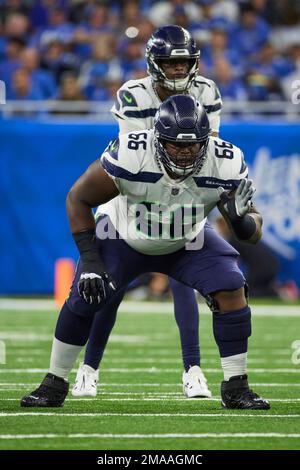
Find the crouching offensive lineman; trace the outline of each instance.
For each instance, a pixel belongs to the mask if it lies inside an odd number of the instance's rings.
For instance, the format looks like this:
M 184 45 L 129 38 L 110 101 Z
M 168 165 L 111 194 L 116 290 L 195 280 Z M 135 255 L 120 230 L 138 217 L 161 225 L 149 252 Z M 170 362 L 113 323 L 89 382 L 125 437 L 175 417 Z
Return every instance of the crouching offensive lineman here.
M 254 192 L 251 180 L 247 180 L 247 170 L 241 150 L 230 143 L 211 136 L 208 118 L 201 104 L 189 95 L 176 95 L 169 98 L 160 106 L 153 129 L 125 134 L 111 142 L 99 161 L 94 162 L 79 179 L 68 194 L 67 208 L 71 229 L 80 254 L 80 258 L 70 295 L 59 314 L 53 344 L 49 372 L 39 387 L 21 400 L 21 407 L 62 407 L 68 392 L 68 376 L 81 350 L 87 341 L 94 315 L 106 305 L 106 313 L 111 300 L 122 296 L 127 284 L 144 272 L 161 272 L 199 291 L 206 299 L 213 313 L 213 332 L 219 349 L 224 376 L 221 386 L 222 405 L 227 408 L 252 409 L 269 409 L 269 403 L 249 389 L 246 372 L 248 338 L 251 334 L 251 313 L 245 293 L 245 280 L 237 265 L 237 252 L 206 223 L 206 216 L 217 205 L 236 236 L 243 241 L 254 243 L 261 237 L 262 219 L 250 202 Z M 101 211 L 95 224 L 92 208 L 101 205 Z

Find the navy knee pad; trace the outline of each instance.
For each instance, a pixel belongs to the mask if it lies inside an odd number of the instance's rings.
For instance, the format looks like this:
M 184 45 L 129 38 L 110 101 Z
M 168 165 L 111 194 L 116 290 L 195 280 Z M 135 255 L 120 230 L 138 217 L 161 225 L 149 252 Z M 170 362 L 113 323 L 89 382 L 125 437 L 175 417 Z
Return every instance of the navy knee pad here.
M 214 336 L 220 352 L 221 357 L 226 357 L 247 352 L 248 343 L 248 339 L 251 335 L 251 309 L 247 306 L 242 309 L 227 313 L 219 314 L 221 313 L 213 313 L 213 328 Z
M 88 339 L 93 320 L 93 316 L 82 316 L 77 314 L 70 309 L 66 301 L 61 310 L 57 321 L 55 333 L 55 337 L 59 340 L 65 343 L 81 346 L 85 345 Z

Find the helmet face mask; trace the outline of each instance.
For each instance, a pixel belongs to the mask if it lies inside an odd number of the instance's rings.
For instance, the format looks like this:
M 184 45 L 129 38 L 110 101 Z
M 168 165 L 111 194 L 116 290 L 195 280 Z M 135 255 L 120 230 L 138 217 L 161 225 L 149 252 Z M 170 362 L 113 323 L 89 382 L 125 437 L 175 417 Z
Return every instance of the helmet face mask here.
M 163 102 L 159 109 L 155 118 L 154 128 L 155 130 L 155 141 L 157 156 L 160 161 L 168 172 L 174 174 L 179 177 L 186 177 L 199 171 L 205 162 L 210 132 L 210 124 L 206 112 L 199 102 L 189 95 L 174 95 Z
M 147 44 L 146 51 L 146 55 L 148 72 L 155 83 L 159 83 L 162 87 L 175 92 L 185 92 L 190 88 L 197 74 L 199 61 L 200 52 L 195 42 L 188 31 L 181 27 L 176 25 L 168 25 L 160 28 L 152 35 Z M 186 59 L 190 64 L 185 78 L 168 78 L 162 66 L 163 61 L 181 60 Z
M 179 177 L 186 177 L 193 173 L 195 173 L 200 170 L 203 165 L 206 158 L 206 154 L 208 143 L 208 137 L 201 142 L 187 142 L 180 144 L 183 146 L 176 146 L 177 142 L 169 141 L 162 139 L 157 139 L 157 150 L 160 160 L 167 171 Z

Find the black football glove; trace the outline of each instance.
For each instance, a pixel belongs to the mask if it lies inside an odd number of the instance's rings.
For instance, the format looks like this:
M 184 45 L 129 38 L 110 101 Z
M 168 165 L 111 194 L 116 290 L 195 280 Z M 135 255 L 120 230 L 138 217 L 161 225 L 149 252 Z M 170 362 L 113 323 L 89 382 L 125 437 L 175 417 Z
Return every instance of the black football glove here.
M 82 272 L 77 286 L 80 297 L 84 299 L 87 303 L 91 304 L 95 303 L 99 304 L 107 299 L 110 290 L 116 291 L 116 284 L 106 270 L 97 247 L 96 236 L 94 228 L 77 233 L 74 233 L 73 236 L 79 250 L 81 256 L 82 266 Z
M 80 277 L 78 284 L 78 292 L 81 298 L 83 298 L 87 303 L 91 304 L 95 303 L 99 304 L 107 299 L 110 290 L 116 291 L 116 286 L 110 275 L 104 271 L 100 274 L 93 272 L 83 272 Z

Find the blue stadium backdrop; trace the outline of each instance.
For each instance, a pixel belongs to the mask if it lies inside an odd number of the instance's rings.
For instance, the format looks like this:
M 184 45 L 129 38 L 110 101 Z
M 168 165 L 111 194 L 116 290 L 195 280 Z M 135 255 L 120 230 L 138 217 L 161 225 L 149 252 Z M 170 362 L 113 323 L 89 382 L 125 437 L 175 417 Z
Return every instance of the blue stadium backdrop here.
M 117 133 L 117 126 L 112 124 L 105 125 L 89 124 L 79 121 L 75 123 L 41 122 L 19 119 L 0 121 L 0 204 L 1 208 L 0 229 L 0 294 L 36 294 L 53 293 L 54 261 L 60 257 L 71 257 L 76 259 L 76 250 L 69 231 L 65 208 L 65 197 L 72 184 L 88 165 L 100 155 L 108 142 Z M 300 125 L 279 123 L 274 124 L 232 123 L 222 125 L 221 134 L 224 139 L 231 141 L 243 149 L 257 188 L 256 202 L 264 217 L 264 239 L 281 259 L 281 280 L 295 279 L 300 288 Z

